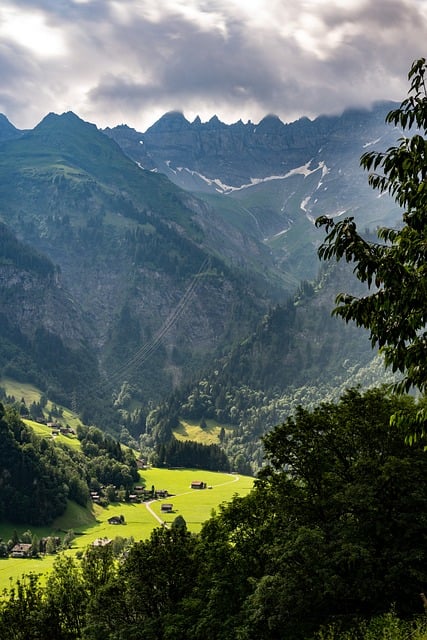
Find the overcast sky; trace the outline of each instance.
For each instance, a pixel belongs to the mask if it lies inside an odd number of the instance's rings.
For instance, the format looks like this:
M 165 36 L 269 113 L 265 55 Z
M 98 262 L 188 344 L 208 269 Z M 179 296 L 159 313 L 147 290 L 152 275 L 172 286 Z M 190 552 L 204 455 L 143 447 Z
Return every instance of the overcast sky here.
M 0 0 L 0 109 L 17 128 L 32 128 L 50 111 L 57 113 L 71 110 L 81 117 L 102 127 L 125 123 L 143 132 L 165 112 L 180 109 L 191 122 L 198 114 L 204 122 L 215 115 L 228 124 L 238 120 L 258 122 L 267 113 L 275 113 L 286 123 L 303 115 L 314 117 L 322 113 L 338 113 L 348 106 L 368 105 L 378 99 L 403 100 L 408 90 L 407 73 L 413 60 L 427 54 L 427 0 L 11 0 Z

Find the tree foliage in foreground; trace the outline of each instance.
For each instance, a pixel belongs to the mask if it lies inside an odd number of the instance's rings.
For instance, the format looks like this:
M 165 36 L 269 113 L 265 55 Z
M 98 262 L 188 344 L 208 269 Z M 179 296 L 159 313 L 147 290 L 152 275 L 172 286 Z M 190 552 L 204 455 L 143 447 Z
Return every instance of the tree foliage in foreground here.
M 404 375 L 396 389 L 408 391 L 414 385 L 424 394 L 427 389 L 427 192 L 427 94 L 425 79 L 427 67 L 425 57 L 413 62 L 409 73 L 410 89 L 407 97 L 398 108 L 389 112 L 385 121 L 409 133 L 399 138 L 399 144 L 383 152 L 368 152 L 361 157 L 361 165 L 370 172 L 368 180 L 370 185 L 381 193 L 389 193 L 402 208 L 402 223 L 396 228 L 382 228 L 377 231 L 378 242 L 367 241 L 358 231 L 354 219 L 350 217 L 337 222 L 327 217 L 321 217 L 316 222 L 317 226 L 324 226 L 327 232 L 326 240 L 319 250 L 320 258 L 344 260 L 355 264 L 354 272 L 359 281 L 369 284 L 370 294 L 359 298 L 342 292 L 337 298 L 334 313 L 370 330 L 372 346 L 378 345 L 384 354 L 386 364 Z

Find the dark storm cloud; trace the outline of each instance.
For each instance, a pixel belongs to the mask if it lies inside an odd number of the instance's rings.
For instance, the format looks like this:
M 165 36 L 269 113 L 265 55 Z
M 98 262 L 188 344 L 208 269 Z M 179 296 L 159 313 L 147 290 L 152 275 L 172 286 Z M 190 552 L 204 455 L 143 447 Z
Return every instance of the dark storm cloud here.
M 124 99 L 129 100 L 135 105 L 141 100 L 154 104 L 158 101 L 175 100 L 185 105 L 189 97 L 193 102 L 210 100 L 213 104 L 216 99 L 230 101 L 242 101 L 248 98 L 257 100 L 269 98 L 275 91 L 276 79 L 275 68 L 265 59 L 263 51 L 254 47 L 244 39 L 244 34 L 234 27 L 226 38 L 219 32 L 204 33 L 192 25 L 176 18 L 163 25 L 155 25 L 147 32 L 142 28 L 127 34 L 127 39 L 134 42 L 134 46 L 144 58 L 150 56 L 150 68 L 149 79 L 131 81 L 109 74 L 100 81 L 99 85 L 90 92 L 89 98 L 101 105 L 117 101 L 121 105 Z

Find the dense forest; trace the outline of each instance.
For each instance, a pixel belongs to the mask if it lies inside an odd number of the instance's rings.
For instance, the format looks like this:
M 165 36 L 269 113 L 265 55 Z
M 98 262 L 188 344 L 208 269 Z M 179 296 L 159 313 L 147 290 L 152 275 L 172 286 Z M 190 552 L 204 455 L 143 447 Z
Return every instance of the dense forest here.
M 130 545 L 116 558 L 112 546 L 88 548 L 81 561 L 60 554 L 46 582 L 30 575 L 11 587 L 0 602 L 0 635 L 4 640 L 49 638 L 73 640 L 122 639 L 263 640 L 360 637 L 356 634 L 371 627 L 371 637 L 402 638 L 425 626 L 421 596 L 427 582 L 427 495 L 425 491 L 427 460 L 422 442 L 405 446 L 405 433 L 398 428 L 390 429 L 390 416 L 403 412 L 410 421 L 424 405 L 407 396 L 392 396 L 384 390 L 361 391 L 349 390 L 338 403 L 324 403 L 311 412 L 303 408 L 264 438 L 266 460 L 253 491 L 246 497 L 237 497 L 222 507 L 204 525 L 200 534 L 190 534 L 181 515 L 177 517 L 170 528 L 155 529 L 149 539 Z
M 158 466 L 197 468 L 218 471 L 230 472 L 230 465 L 227 457 L 221 447 L 215 444 L 207 445 L 191 441 L 185 442 L 180 441 L 173 437 L 165 444 L 159 445 L 157 462 Z

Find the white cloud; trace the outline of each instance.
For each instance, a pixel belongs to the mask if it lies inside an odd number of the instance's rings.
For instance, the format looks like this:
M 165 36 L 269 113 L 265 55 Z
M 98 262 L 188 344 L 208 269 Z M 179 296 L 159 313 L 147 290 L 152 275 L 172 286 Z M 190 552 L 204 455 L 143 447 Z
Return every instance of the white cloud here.
M 2 42 L 10 41 L 30 51 L 33 56 L 47 58 L 65 55 L 67 50 L 62 32 L 47 23 L 45 15 L 40 11 L 29 11 L 23 12 L 11 5 L 6 4 L 0 7 L 0 38 Z

